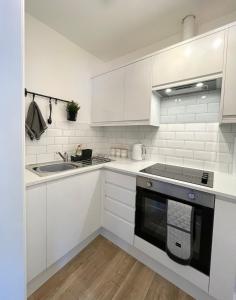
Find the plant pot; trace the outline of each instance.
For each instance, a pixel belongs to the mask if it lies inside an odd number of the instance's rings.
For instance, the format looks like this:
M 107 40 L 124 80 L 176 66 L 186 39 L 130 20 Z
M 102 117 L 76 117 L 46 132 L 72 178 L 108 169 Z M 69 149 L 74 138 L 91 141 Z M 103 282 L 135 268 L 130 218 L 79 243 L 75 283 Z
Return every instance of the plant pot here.
M 68 112 L 67 110 L 67 120 L 72 121 L 76 121 L 77 120 L 77 116 L 78 112 Z

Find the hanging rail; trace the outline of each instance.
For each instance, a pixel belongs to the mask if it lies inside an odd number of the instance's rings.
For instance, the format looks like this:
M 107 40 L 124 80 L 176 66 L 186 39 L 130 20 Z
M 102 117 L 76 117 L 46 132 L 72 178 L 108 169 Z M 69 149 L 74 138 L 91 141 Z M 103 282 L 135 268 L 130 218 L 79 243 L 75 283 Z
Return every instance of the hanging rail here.
M 45 95 L 42 94 L 29 91 L 26 89 L 25 90 L 25 97 L 29 94 L 34 96 L 32 97 L 38 96 L 46 98 L 50 101 L 51 100 L 55 100 L 56 105 L 58 100 L 59 101 L 66 103 L 72 102 L 67 100 L 66 100 L 53 97 Z

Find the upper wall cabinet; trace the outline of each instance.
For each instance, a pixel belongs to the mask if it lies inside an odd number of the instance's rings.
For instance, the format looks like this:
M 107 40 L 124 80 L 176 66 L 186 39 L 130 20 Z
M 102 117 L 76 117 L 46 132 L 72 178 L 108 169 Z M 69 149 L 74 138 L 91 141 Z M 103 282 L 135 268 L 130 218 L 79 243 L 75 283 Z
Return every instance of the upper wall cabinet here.
M 117 70 L 116 70 L 97 77 L 93 79 L 92 86 L 93 84 L 92 93 L 92 122 L 109 122 L 119 121 L 123 118 L 124 108 L 124 69 L 122 68 Z
M 125 91 L 124 114 L 124 118 L 126 121 L 135 120 L 148 120 L 150 116 L 151 94 L 152 83 L 151 82 L 152 61 L 153 60 L 149 58 L 130 65 L 125 68 Z
M 236 25 L 229 28 L 227 33 L 228 35 L 227 52 L 226 57 L 226 61 L 224 78 L 223 87 L 224 87 L 223 92 L 221 107 L 221 114 L 222 120 L 220 120 L 224 123 L 236 123 L 236 61 L 235 57 L 236 53 Z
M 151 83 L 152 71 L 152 57 L 129 65 L 114 71 L 99 76 L 93 79 L 92 114 L 92 126 L 131 125 L 151 125 L 155 126 L 159 125 L 159 101 L 156 95 L 152 95 L 152 87 Z
M 201 77 L 208 75 L 219 73 L 223 71 L 224 49 L 224 38 L 225 32 L 221 30 L 220 32 L 214 33 L 207 36 L 195 39 L 162 52 L 156 55 L 153 66 L 153 86 L 159 86 L 179 81 Z

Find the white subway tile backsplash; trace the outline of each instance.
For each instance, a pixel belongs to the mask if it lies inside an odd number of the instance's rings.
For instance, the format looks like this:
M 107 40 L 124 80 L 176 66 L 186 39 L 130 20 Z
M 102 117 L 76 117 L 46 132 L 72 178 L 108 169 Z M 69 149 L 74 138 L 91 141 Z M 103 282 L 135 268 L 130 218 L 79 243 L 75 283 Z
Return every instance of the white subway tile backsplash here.
M 192 132 L 176 132 L 176 139 L 179 140 L 184 140 L 182 141 L 190 140 L 194 140 L 194 133 Z
M 82 144 L 85 147 L 90 147 L 94 149 L 94 153 L 100 153 L 108 154 L 111 147 L 124 147 L 128 148 L 130 156 L 133 143 L 142 142 L 147 148 L 147 153 L 146 157 L 151 160 L 170 164 L 182 165 L 189 167 L 230 172 L 232 168 L 232 160 L 234 140 L 236 133 L 236 125 L 232 125 L 228 124 L 219 126 L 218 119 L 218 113 L 220 96 L 220 92 L 208 92 L 206 98 L 202 100 L 201 95 L 181 96 L 181 100 L 176 102 L 174 97 L 166 98 L 166 100 L 161 102 L 161 123 L 159 128 L 144 126 L 111 127 L 99 128 L 92 128 L 87 124 L 80 124 L 76 122 L 54 122 L 39 141 L 32 141 L 26 136 L 26 164 L 61 159 L 56 153 L 58 151 L 67 152 L 70 154 L 74 153 L 78 144 Z
M 195 140 L 200 141 L 217 141 L 218 135 L 217 133 L 213 132 L 196 132 L 195 135 Z
M 55 137 L 55 144 L 68 144 L 68 137 Z
M 198 104 L 196 105 L 188 105 L 186 111 L 188 113 L 197 113 L 195 114 L 206 113 L 207 111 L 207 104 Z
M 205 143 L 203 142 L 189 141 L 185 141 L 185 145 L 183 146 L 187 149 L 196 150 L 204 150 L 205 147 Z
M 37 154 L 46 153 L 46 148 L 48 147 L 44 146 L 41 146 L 36 145 L 32 146 L 27 146 L 26 149 L 26 153 L 27 155 L 32 154 Z
M 220 103 L 208 103 L 207 106 L 207 111 L 210 113 L 219 113 L 220 105 Z
M 47 145 L 47 153 L 51 153 L 62 152 L 62 145 L 58 145 L 54 144 L 56 145 Z
M 54 154 L 52 153 L 48 154 L 41 154 L 37 155 L 37 163 L 42 163 L 47 162 L 54 161 Z
M 206 124 L 204 123 L 188 123 L 190 124 L 185 124 L 185 130 L 188 131 L 196 132 L 196 131 L 198 132 L 207 130 L 206 129 Z
M 193 151 L 191 150 L 180 149 L 176 149 L 175 155 L 178 157 L 189 158 L 193 158 Z
M 187 113 L 185 114 L 181 114 L 177 115 L 177 123 L 188 123 L 195 122 L 196 120 L 196 115 L 194 114 Z
M 198 151 L 194 151 L 194 158 L 198 160 L 209 161 L 215 161 L 216 159 L 216 153 L 214 152 Z
M 62 130 L 60 129 L 48 129 L 47 132 L 47 136 L 55 136 L 53 137 L 57 136 L 61 136 L 62 134 Z

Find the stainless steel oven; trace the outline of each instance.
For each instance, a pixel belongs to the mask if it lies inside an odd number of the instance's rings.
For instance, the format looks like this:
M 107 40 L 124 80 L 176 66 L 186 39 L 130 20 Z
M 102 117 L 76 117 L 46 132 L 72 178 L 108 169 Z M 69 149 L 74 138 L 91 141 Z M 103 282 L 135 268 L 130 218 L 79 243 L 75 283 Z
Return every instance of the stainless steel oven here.
M 209 276 L 210 268 L 214 212 L 215 196 L 211 194 L 159 181 L 139 176 L 137 180 L 136 208 L 135 219 L 135 235 L 143 239 L 166 252 L 173 259 L 179 263 L 188 264 L 194 268 Z M 179 260 L 168 251 L 167 246 L 167 227 L 168 229 L 167 219 L 168 201 L 173 201 L 176 203 L 180 203 L 185 204 L 192 209 L 191 244 L 192 244 L 191 257 L 188 261 Z M 176 241 L 176 246 L 181 247 L 181 245 Z

